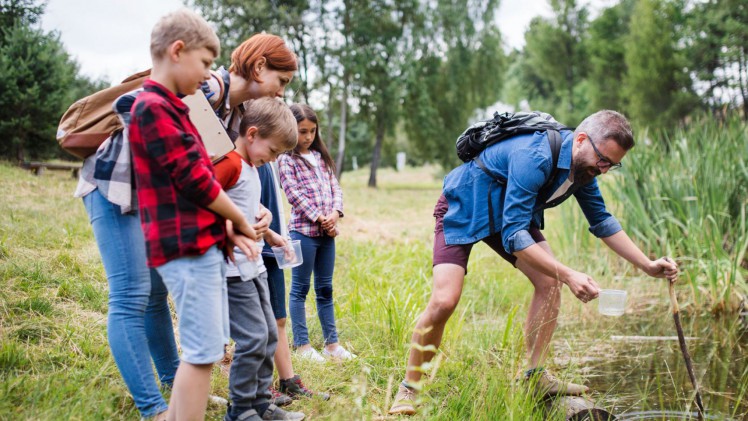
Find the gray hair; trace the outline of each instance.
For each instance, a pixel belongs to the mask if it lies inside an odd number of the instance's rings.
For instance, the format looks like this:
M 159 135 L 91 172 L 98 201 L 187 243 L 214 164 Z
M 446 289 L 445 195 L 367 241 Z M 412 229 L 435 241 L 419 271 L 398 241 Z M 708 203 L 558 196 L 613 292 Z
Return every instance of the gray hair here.
M 625 116 L 615 111 L 609 110 L 601 110 L 585 118 L 579 125 L 574 132 L 575 136 L 582 131 L 589 134 L 591 138 L 599 142 L 603 142 L 609 140 L 613 140 L 622 148 L 627 151 L 634 147 L 635 143 L 631 127 Z

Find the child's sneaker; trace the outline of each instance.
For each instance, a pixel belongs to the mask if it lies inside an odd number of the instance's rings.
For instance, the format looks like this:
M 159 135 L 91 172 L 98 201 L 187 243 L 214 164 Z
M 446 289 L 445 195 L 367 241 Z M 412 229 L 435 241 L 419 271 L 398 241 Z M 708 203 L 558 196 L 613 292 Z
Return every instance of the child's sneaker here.
M 275 405 L 271 404 L 268 408 L 262 415 L 261 420 L 267 421 L 276 420 L 284 420 L 299 421 L 305 419 L 305 414 L 300 412 L 296 412 L 286 411 L 280 408 Z
M 214 395 L 210 395 L 208 401 L 210 406 L 217 406 L 219 407 L 228 405 L 228 400 L 219 396 Z
M 280 390 L 292 399 L 299 399 L 303 397 L 318 397 L 324 400 L 328 400 L 331 396 L 329 394 L 322 392 L 314 392 L 305 387 L 299 375 L 296 375 L 289 379 L 280 379 Z
M 269 391 L 271 395 L 270 403 L 280 407 L 288 405 L 292 403 L 292 398 L 288 395 L 280 392 L 271 386 L 269 387 Z
M 263 421 L 263 418 L 259 416 L 255 409 L 249 409 L 234 417 L 231 416 L 229 410 L 225 415 L 223 421 Z
M 322 363 L 326 361 L 324 357 L 317 351 L 313 348 L 309 348 L 297 354 L 301 357 L 301 358 L 313 361 Z
M 331 352 L 324 348 L 322 354 L 326 357 L 333 359 L 342 360 L 351 360 L 357 357 L 356 355 L 348 351 L 347 351 L 343 346 L 339 345 Z

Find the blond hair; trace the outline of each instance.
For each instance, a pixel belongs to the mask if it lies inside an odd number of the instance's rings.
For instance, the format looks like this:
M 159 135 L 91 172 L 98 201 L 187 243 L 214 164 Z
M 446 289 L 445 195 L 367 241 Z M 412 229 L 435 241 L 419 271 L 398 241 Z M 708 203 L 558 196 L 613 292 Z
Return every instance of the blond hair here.
M 265 97 L 245 102 L 245 110 L 240 125 L 240 134 L 243 138 L 250 127 L 256 127 L 261 138 L 268 139 L 272 139 L 280 144 L 285 151 L 291 150 L 296 146 L 298 139 L 297 124 L 293 114 L 287 104 L 276 98 Z
M 200 49 L 204 47 L 211 51 L 216 58 L 220 53 L 220 43 L 215 32 L 211 27 L 206 20 L 196 13 L 186 8 L 181 8 L 162 17 L 156 24 L 151 33 L 150 53 L 153 59 L 161 59 L 167 51 L 170 45 L 179 40 L 184 42 L 186 50 Z

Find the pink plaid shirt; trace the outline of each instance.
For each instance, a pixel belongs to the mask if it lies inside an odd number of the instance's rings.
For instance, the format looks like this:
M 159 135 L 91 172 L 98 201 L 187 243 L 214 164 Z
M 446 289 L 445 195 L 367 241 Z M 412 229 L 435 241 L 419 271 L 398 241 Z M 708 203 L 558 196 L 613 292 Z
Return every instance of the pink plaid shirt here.
M 289 231 L 295 231 L 309 237 L 318 237 L 323 235 L 324 231 L 319 223 L 315 222 L 320 215 L 328 215 L 334 210 L 343 213 L 343 198 L 342 190 L 334 174 L 329 169 L 323 160 L 319 152 L 312 150 L 322 174 L 329 175 L 320 180 L 311 164 L 301 156 L 286 154 L 279 156 L 278 160 L 281 184 L 292 207 L 289 225 Z

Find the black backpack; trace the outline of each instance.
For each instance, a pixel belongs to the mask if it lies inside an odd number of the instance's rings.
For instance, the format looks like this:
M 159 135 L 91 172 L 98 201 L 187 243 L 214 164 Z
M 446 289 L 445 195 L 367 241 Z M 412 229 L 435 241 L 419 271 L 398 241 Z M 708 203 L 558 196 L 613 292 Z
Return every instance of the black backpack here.
M 556 177 L 558 160 L 563 140 L 560 133 L 561 130 L 574 130 L 556 121 L 550 114 L 534 111 L 533 112 L 501 113 L 495 112 L 492 119 L 478 122 L 467 128 L 458 138 L 456 142 L 457 155 L 464 162 L 472 161 L 487 175 L 493 180 L 489 188 L 489 196 L 488 205 L 490 234 L 496 233 L 493 217 L 493 207 L 491 197 L 493 184 L 506 185 L 506 180 L 501 177 L 490 172 L 479 157 L 480 153 L 489 146 L 507 139 L 524 134 L 530 134 L 539 131 L 547 131 L 552 155 L 552 174 L 541 189 L 545 189 L 551 186 Z M 568 195 L 565 195 L 542 207 L 553 207 L 562 201 Z
M 501 113 L 495 112 L 492 119 L 478 122 L 467 128 L 458 138 L 456 142 L 457 155 L 464 162 L 469 162 L 479 155 L 487 147 L 504 140 L 519 135 L 533 133 L 537 131 L 553 131 L 558 132 L 562 130 L 573 130 L 556 121 L 550 114 L 534 111 L 533 112 Z

